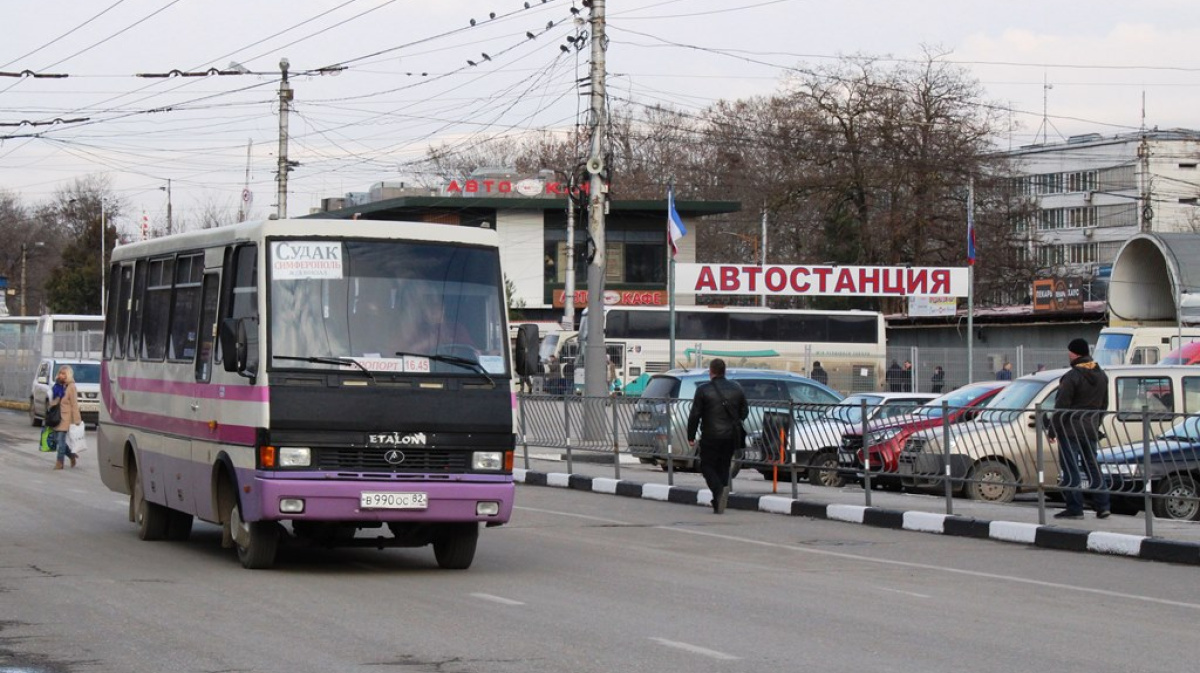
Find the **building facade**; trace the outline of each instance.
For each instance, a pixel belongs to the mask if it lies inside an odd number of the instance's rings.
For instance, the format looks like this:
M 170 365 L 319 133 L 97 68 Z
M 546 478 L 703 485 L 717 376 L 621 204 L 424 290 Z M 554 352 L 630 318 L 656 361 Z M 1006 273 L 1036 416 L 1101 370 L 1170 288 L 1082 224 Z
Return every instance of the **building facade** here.
M 1200 231 L 1200 130 L 1155 130 L 1106 137 L 1096 134 L 1073 136 L 1065 142 L 1022 147 L 1006 153 L 1019 176 L 1016 189 L 1036 202 L 1038 209 L 1034 217 L 1018 225 L 1026 235 L 1026 254 L 1040 269 L 1043 276 L 1081 278 L 1086 289 L 1086 298 L 1101 299 L 1113 261 L 1124 243 L 1139 233 L 1154 232 L 1179 233 Z

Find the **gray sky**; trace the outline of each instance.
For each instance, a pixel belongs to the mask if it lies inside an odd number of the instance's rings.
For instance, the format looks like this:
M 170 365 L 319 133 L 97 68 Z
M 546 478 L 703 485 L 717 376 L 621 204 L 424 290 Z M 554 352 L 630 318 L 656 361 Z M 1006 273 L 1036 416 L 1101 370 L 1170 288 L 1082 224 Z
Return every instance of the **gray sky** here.
M 42 135 L 0 141 L 1 186 L 30 202 L 42 201 L 76 177 L 106 173 L 126 204 L 129 227 L 145 212 L 154 223 L 164 219 L 166 179 L 171 179 L 174 213 L 185 219 L 209 204 L 235 210 L 247 168 L 247 144 L 255 218 L 273 212 L 278 125 L 276 92 L 280 58 L 290 60 L 295 98 L 289 157 L 302 163 L 290 176 L 289 213 L 304 214 L 323 198 L 366 189 L 376 181 L 401 179 L 432 142 L 465 148 L 489 134 L 571 126 L 586 102 L 574 89 L 574 80 L 587 74 L 587 53 L 559 49 L 576 30 L 567 0 L 485 0 L 46 0 L 9 4 L 5 11 L 0 72 L 66 73 L 67 79 L 0 78 L 0 123 L 84 119 L 82 123 L 0 127 L 0 135 Z M 696 111 L 719 99 L 772 94 L 792 66 L 832 63 L 841 54 L 919 60 L 925 46 L 945 53 L 980 81 L 987 99 L 1010 109 L 1019 130 L 996 142 L 1001 146 L 1028 144 L 1044 134 L 1053 140 L 1074 134 L 1133 132 L 1142 122 L 1143 94 L 1147 127 L 1200 127 L 1194 111 L 1200 108 L 1200 3 L 1183 0 L 991 2 L 926 0 L 609 0 L 609 89 L 612 97 Z M 135 74 L 227 68 L 234 61 L 259 74 L 224 77 L 152 79 Z M 337 77 L 310 73 L 335 63 L 349 66 Z

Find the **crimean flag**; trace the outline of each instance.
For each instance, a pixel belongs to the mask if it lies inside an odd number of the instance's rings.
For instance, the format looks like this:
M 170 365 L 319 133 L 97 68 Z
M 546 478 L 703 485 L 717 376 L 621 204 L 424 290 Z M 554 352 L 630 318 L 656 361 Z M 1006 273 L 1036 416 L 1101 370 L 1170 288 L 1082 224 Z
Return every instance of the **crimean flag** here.
M 686 236 L 687 231 L 681 218 L 676 210 L 673 193 L 673 187 L 668 187 L 668 238 L 671 250 L 672 258 L 676 257 L 678 252 L 677 241 Z

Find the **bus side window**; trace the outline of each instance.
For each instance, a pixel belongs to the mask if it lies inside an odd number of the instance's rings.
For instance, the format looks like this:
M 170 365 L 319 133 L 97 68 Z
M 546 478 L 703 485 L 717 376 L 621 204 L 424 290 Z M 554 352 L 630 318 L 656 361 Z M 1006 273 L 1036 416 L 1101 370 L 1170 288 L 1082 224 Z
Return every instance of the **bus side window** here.
M 130 304 L 130 310 L 128 334 L 126 351 L 128 359 L 138 359 L 140 354 L 142 316 L 144 304 L 144 290 L 146 282 L 147 264 L 145 260 L 136 261 L 134 276 L 133 287 Z

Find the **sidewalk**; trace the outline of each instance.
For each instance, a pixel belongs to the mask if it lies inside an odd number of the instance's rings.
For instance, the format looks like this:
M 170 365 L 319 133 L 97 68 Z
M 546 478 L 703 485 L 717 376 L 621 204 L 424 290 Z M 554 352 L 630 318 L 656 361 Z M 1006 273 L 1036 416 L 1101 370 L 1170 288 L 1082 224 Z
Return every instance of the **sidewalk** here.
M 801 481 L 794 489 L 790 480 L 772 484 L 756 471 L 743 469 L 732 485 L 728 508 L 825 519 L 922 532 L 982 538 L 1055 549 L 1119 555 L 1151 560 L 1200 565 L 1200 523 L 1153 519 L 1153 537 L 1147 537 L 1144 512 L 1135 516 L 1113 515 L 1102 521 L 1089 511 L 1084 519 L 1058 522 L 1051 517 L 1062 508 L 1060 503 L 1047 502 L 1045 525 L 1039 523 L 1036 495 L 1024 495 L 1015 503 L 999 504 L 952 498 L 952 514 L 948 516 L 945 496 L 871 491 L 871 506 L 866 506 L 866 493 L 860 484 L 837 488 L 817 487 Z M 621 455 L 619 480 L 609 453 L 573 451 L 569 469 L 564 450 L 529 447 L 529 467 L 525 470 L 525 454 L 518 446 L 513 477 L 524 484 L 560 487 L 684 504 L 709 506 L 712 497 L 699 473 L 675 472 L 673 476 L 654 466 L 642 465 L 633 456 Z

